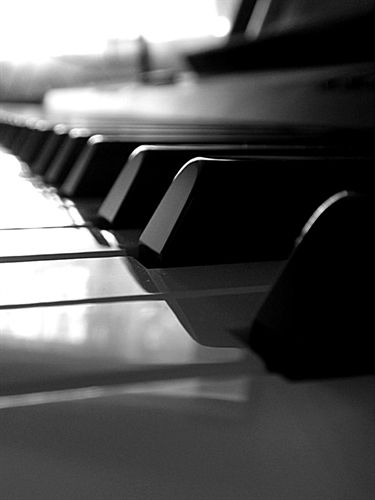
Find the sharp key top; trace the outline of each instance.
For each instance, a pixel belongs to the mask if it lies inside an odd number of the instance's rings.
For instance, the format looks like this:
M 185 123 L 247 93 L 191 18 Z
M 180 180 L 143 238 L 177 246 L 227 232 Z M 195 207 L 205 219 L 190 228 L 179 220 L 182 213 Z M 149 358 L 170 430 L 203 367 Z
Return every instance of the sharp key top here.
M 288 145 L 236 144 L 221 144 L 148 145 L 142 145 L 133 151 L 101 205 L 98 211 L 98 219 L 114 228 L 143 228 L 149 220 L 153 213 L 179 169 L 189 160 L 197 156 L 238 157 L 252 154 L 261 156 L 268 155 L 278 155 L 305 154 L 318 155 L 326 151 L 326 147 L 292 146 Z
M 147 144 L 154 145 L 169 145 L 174 144 L 177 152 L 179 147 L 175 144 L 183 144 L 193 149 L 195 143 L 199 155 L 199 147 L 203 148 L 200 154 L 204 154 L 205 150 L 210 153 L 210 140 L 215 144 L 218 151 L 222 148 L 221 155 L 225 154 L 225 147 L 221 144 L 230 144 L 229 140 L 241 144 L 236 146 L 240 154 L 241 149 L 247 141 L 243 135 L 238 135 L 232 130 L 197 127 L 181 126 L 160 126 L 141 126 L 129 128 L 119 128 L 116 135 L 106 135 L 105 133 L 91 136 L 88 140 L 82 153 L 74 165 L 67 173 L 64 180 L 59 187 L 61 193 L 70 197 L 104 197 L 108 192 L 132 151 L 137 147 Z M 233 146 L 233 154 L 235 154 L 235 146 Z M 282 145 L 278 149 L 283 150 Z M 260 151 L 262 146 L 258 145 Z M 212 144 L 211 149 L 215 148 Z
M 68 128 L 61 124 L 59 124 L 54 126 L 52 133 L 45 143 L 45 145 L 33 162 L 30 164 L 30 168 L 35 174 L 42 175 L 45 173 L 52 163 L 66 139 L 68 135 Z
M 63 182 L 59 189 L 60 194 L 70 197 L 99 197 L 103 198 L 108 192 L 132 151 L 138 146 L 138 142 L 134 142 L 130 137 L 128 140 L 111 136 L 95 135 L 89 138 L 82 154 Z
M 210 154 L 239 156 L 247 154 L 249 150 L 248 146 L 230 145 L 191 145 L 153 145 L 141 146 L 134 150 L 99 209 L 98 214 L 99 220 L 104 221 L 114 228 L 143 228 L 146 224 L 178 171 L 186 161 L 200 154 Z
M 277 260 L 286 258 L 294 247 L 294 243 L 306 219 L 327 197 L 338 190 L 350 188 L 368 191 L 370 185 L 371 161 L 355 159 L 307 158 L 255 158 L 224 160 L 198 158 L 187 163 L 174 179 L 141 235 L 139 245 L 139 257 L 144 264 L 151 267 L 191 265 L 258 260 Z
M 116 138 L 126 133 L 126 138 L 123 142 L 133 143 L 132 147 L 125 147 L 130 152 L 143 141 L 144 130 L 122 126 L 115 128 L 113 124 L 104 124 L 93 124 L 87 127 L 74 127 L 69 131 L 68 136 L 58 151 L 52 162 L 45 171 L 44 178 L 47 182 L 62 189 L 67 195 L 72 196 L 77 188 L 77 181 L 80 182 L 83 174 L 86 174 L 87 168 L 89 173 L 96 172 L 97 167 L 95 157 L 100 163 L 100 158 L 105 157 L 108 161 L 111 157 L 107 157 L 107 147 L 114 146 L 114 152 L 120 151 L 122 145 L 116 146 L 121 140 Z M 113 135 L 112 139 L 106 141 L 100 138 L 101 135 Z M 91 162 L 92 155 L 94 155 L 94 169 Z M 80 184 L 79 188 L 82 188 L 85 192 L 85 188 Z M 91 139 L 92 149 L 88 144 Z M 109 183 L 115 179 L 111 178 Z M 126 160 L 126 154 L 124 160 Z
M 44 178 L 46 182 L 55 186 L 59 186 L 63 181 L 73 167 L 77 159 L 82 152 L 90 136 L 87 131 L 79 129 L 72 129 L 64 140 L 63 144 L 59 149 L 52 162 L 47 169 L 44 175 Z
M 53 134 L 53 129 L 51 125 L 43 121 L 36 123 L 30 131 L 28 136 L 21 148 L 19 152 L 19 157 L 24 161 L 30 166 L 31 166 L 34 161 L 43 149 L 49 139 Z
M 352 192 L 340 191 L 323 202 L 307 221 L 301 233 L 296 247 L 259 311 L 251 327 L 243 330 L 241 337 L 262 357 L 270 371 L 292 379 L 318 379 L 335 378 L 374 374 L 375 370 L 373 351 L 373 332 L 370 326 L 373 319 L 373 299 L 368 286 L 374 279 L 374 240 L 373 233 L 374 197 Z

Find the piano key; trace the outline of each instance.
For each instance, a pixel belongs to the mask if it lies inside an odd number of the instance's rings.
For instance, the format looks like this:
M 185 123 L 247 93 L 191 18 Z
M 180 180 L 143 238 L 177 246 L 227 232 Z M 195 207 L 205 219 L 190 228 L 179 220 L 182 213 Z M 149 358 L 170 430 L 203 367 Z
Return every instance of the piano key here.
M 0 292 L 0 309 L 5 309 L 56 303 L 82 303 L 97 300 L 106 300 L 110 298 L 141 298 L 147 296 L 160 294 L 152 279 L 145 269 L 133 259 L 120 257 L 65 259 L 59 260 L 58 256 L 53 260 L 42 260 L 5 263 L 0 263 L 0 281 L 2 285 Z
M 113 134 L 120 135 L 124 128 L 115 129 L 111 126 L 104 124 L 90 127 L 91 128 L 79 128 L 75 127 L 70 129 L 62 144 L 56 152 L 52 159 L 52 161 L 45 171 L 43 176 L 46 182 L 59 187 L 64 181 L 74 167 L 76 162 L 85 148 L 90 137 L 96 135 L 102 131 L 112 132 Z M 133 135 L 137 132 L 131 129 L 127 129 L 127 133 Z
M 110 222 L 111 226 L 120 227 L 143 227 L 151 215 L 175 174 L 184 162 L 200 153 L 225 154 L 240 155 L 249 150 L 247 146 L 235 145 L 204 145 L 190 144 L 174 146 L 165 145 L 151 146 L 140 146 L 133 140 L 103 136 L 94 136 L 90 138 L 83 154 L 60 188 L 59 192 L 74 199 L 77 206 L 90 219 Z M 126 213 L 132 213 L 132 218 L 126 217 Z M 122 169 L 122 175 L 118 175 Z
M 109 223 L 111 227 L 120 228 L 143 228 L 147 222 L 163 196 L 174 176 L 186 161 L 201 153 L 203 154 L 208 152 L 222 154 L 230 152 L 234 154 L 248 151 L 246 146 L 202 145 L 196 145 L 181 146 L 159 145 L 141 146 L 135 149 L 100 206 L 98 213 L 98 219 L 103 222 Z
M 262 144 L 246 144 L 242 145 L 230 144 L 188 144 L 184 145 L 153 145 L 141 146 L 134 151 L 124 166 L 98 210 L 97 219 L 101 223 L 107 223 L 114 228 L 144 228 L 173 179 L 184 163 L 196 156 L 237 157 L 251 154 L 271 156 L 297 154 L 319 155 L 327 151 L 327 147 L 311 146 Z
M 20 206 L 16 203 L 8 203 L 6 198 L 0 205 L 0 230 L 17 230 L 28 229 L 57 228 L 83 226 L 87 224 L 76 210 L 72 207 L 65 206 L 64 204 L 56 204 L 54 200 L 49 199 L 44 196 L 34 196 L 38 193 L 31 193 L 31 195 L 25 197 L 25 201 L 32 204 L 32 210 L 25 211 L 25 205 Z M 19 188 L 19 194 L 27 194 L 26 190 Z
M 308 217 L 332 192 L 348 187 L 366 191 L 370 188 L 371 161 L 355 159 L 327 159 L 310 158 L 256 158 L 245 160 L 229 160 L 197 159 L 187 163 L 175 178 L 140 236 L 139 245 L 139 258 L 146 266 L 154 267 L 265 260 L 278 260 L 286 258 L 293 249 L 294 242 Z
M 207 346 L 207 339 L 191 338 L 164 300 L 133 301 L 125 300 L 121 302 L 114 302 L 78 305 L 66 305 L 0 310 L 0 394 L 20 394 L 73 388 L 125 384 L 170 378 L 183 378 L 195 376 L 229 375 L 233 376 L 263 369 L 258 357 L 249 355 L 243 347 L 217 348 Z
M 101 125 L 92 123 L 91 126 L 94 127 L 93 131 L 89 133 L 86 122 L 80 123 L 76 121 L 74 124 L 58 123 L 51 127 L 52 137 L 46 139 L 44 146 L 37 156 L 29 164 L 31 170 L 37 174 L 43 175 L 50 166 L 66 138 L 73 129 L 81 128 L 80 129 L 82 133 L 87 133 L 88 139 L 92 133 L 93 135 L 97 128 L 105 130 L 109 127 L 109 131 L 115 132 L 114 125 L 103 123 Z
M 18 155 L 24 143 L 27 139 L 29 137 L 30 131 L 28 127 L 26 126 L 22 126 L 18 128 L 17 133 L 13 136 L 9 145 L 9 149 L 16 155 Z
M 47 170 L 51 169 L 54 161 L 64 143 L 66 142 L 70 132 L 80 127 L 74 126 L 75 127 L 62 123 L 58 123 L 53 128 L 53 136 L 45 145 L 39 156 L 30 164 L 30 168 L 37 174 L 42 175 L 46 174 Z M 95 134 L 95 131 L 91 132 L 86 128 L 81 128 L 79 133 L 87 135 L 88 140 L 90 136 Z M 53 171 L 49 173 L 51 183 L 58 182 L 58 179 L 54 180 L 54 174 Z M 63 171 L 64 169 L 64 164 L 59 167 Z M 103 124 L 101 128 L 106 129 L 106 125 Z M 71 165 L 67 167 L 68 170 L 73 166 Z M 60 174 L 56 173 L 57 178 Z M 114 132 L 114 131 L 111 127 L 111 131 Z
M 7 262 L 33 260 L 45 260 L 67 258 L 97 257 L 102 256 L 106 257 L 119 255 L 123 255 L 124 251 L 119 248 L 111 235 L 107 233 L 83 227 L 63 227 L 65 228 L 21 229 L 0 230 L 0 262 Z
M 285 265 L 286 261 L 262 261 L 260 262 L 249 262 L 229 264 L 222 264 L 206 266 L 177 267 L 159 268 L 147 269 L 147 273 L 151 278 L 157 288 L 161 292 L 184 296 L 189 292 L 194 292 L 196 297 L 201 291 L 204 295 L 208 290 L 212 295 L 216 290 L 220 294 L 223 289 L 232 290 L 236 289 L 238 290 L 250 288 L 265 290 L 272 286 L 281 272 Z
M 67 402 L 77 400 L 88 400 L 106 397 L 133 395 L 161 396 L 186 398 L 195 397 L 199 399 L 210 399 L 223 402 L 246 403 L 249 396 L 249 386 L 251 382 L 251 375 L 237 375 L 219 377 L 215 375 L 190 378 L 167 379 L 162 381 L 150 382 L 142 382 L 112 386 L 77 388 L 37 393 L 6 395 L 0 396 L 0 413 L 3 409 L 35 406 L 61 402 Z
M 53 124 L 53 122 L 39 119 L 33 121 L 29 121 L 21 127 L 26 130 L 26 136 L 22 145 L 17 151 L 24 160 L 28 162 L 30 168 L 40 174 L 46 170 L 60 145 L 62 140 L 71 130 L 80 128 L 82 132 L 86 132 L 88 136 L 103 130 L 107 130 L 113 133 L 119 133 L 120 127 L 116 128 L 113 123 L 104 121 L 98 121 L 90 122 L 90 134 L 87 127 L 88 123 L 86 120 L 82 122 L 75 120 L 72 124 L 64 123 Z M 48 148 L 48 152 L 43 151 L 44 147 L 49 140 L 51 134 L 54 139 Z M 41 135 L 44 131 L 45 136 L 43 140 Z M 32 150 L 27 154 L 28 148 Z M 36 164 L 34 168 L 34 161 Z
M 62 124 L 58 124 L 54 126 L 52 135 L 48 138 L 43 148 L 40 152 L 38 156 L 29 164 L 30 168 L 34 173 L 39 175 L 43 175 L 52 163 L 59 150 L 65 141 L 68 135 L 68 128 Z
M 0 152 L 0 229 L 17 229 L 51 227 L 79 226 L 87 225 L 70 201 L 61 199 L 54 191 L 48 188 L 31 176 L 27 165 L 10 154 Z
M 13 139 L 16 135 L 18 131 L 18 129 L 16 125 L 15 124 L 5 123 L 6 127 L 4 128 L 3 126 L 3 129 L 1 133 L 1 143 L 5 148 L 9 149 L 10 145 L 11 144 Z
M 374 200 L 367 196 L 343 191 L 332 196 L 321 205 L 306 223 L 297 246 L 258 314 L 251 328 L 243 331 L 243 337 L 256 352 L 260 353 L 271 371 L 280 373 L 292 379 L 331 378 L 355 376 L 375 373 L 375 365 L 372 349 L 372 331 L 369 326 L 372 320 L 372 298 L 368 288 L 374 279 L 374 240 L 371 229 L 373 221 Z
M 166 140 L 174 142 L 185 142 L 193 140 L 203 142 L 208 140 L 207 136 L 209 132 L 199 133 L 195 130 L 191 131 L 188 135 L 184 129 L 171 131 L 170 126 L 165 130 L 157 127 L 156 129 L 148 127 L 121 129 L 113 130 L 117 137 L 111 138 L 108 137 L 105 142 L 99 138 L 93 138 L 89 146 L 89 149 L 82 159 L 82 163 L 76 164 L 77 159 L 87 145 L 90 138 L 98 134 L 100 130 L 105 131 L 106 127 L 104 126 L 98 128 L 74 129 L 69 132 L 69 138 L 64 145 L 64 151 L 60 151 L 58 157 L 54 161 L 45 174 L 45 180 L 49 183 L 60 186 L 66 179 L 67 183 L 64 188 L 67 195 L 73 195 L 76 181 L 84 174 L 87 167 L 86 158 L 90 158 L 99 149 L 99 155 L 104 154 L 107 147 L 107 143 L 112 142 L 115 155 L 117 150 L 122 150 L 122 145 L 118 144 L 121 140 L 118 136 L 126 134 L 122 139 L 125 151 L 125 158 L 122 157 L 124 162 L 126 159 L 126 153 L 130 154 L 131 150 L 144 143 L 162 143 Z M 220 130 L 215 136 L 217 141 L 223 140 L 223 135 Z M 237 140 L 242 140 L 245 138 L 241 137 Z M 91 144 L 93 151 L 91 153 Z
M 165 292 L 165 299 L 180 321 L 193 338 L 204 338 L 209 345 L 225 347 L 236 346 L 242 332 L 250 329 L 261 306 L 270 292 L 285 265 L 283 261 L 265 262 L 201 266 L 161 269 L 150 269 L 149 273 L 159 290 Z
M 24 143 L 20 149 L 18 156 L 24 161 L 30 165 L 33 164 L 32 163 L 41 151 L 50 137 L 53 135 L 53 130 L 49 124 L 43 122 L 41 123 L 37 123 L 34 128 L 30 132 Z
M 53 123 L 43 117 L 41 113 L 34 115 L 27 113 L 26 115 L 20 114 L 13 117 L 14 118 L 10 124 L 10 128 L 14 132 L 11 134 L 12 140 L 7 142 L 7 146 L 13 153 L 22 158 L 23 152 L 31 153 L 31 152 L 34 147 L 38 147 L 39 139 L 44 135 L 43 132 L 48 133 L 52 128 Z
M 63 183 L 59 188 L 59 192 L 64 195 L 70 197 L 104 197 L 111 187 L 121 169 L 132 151 L 140 144 L 129 138 L 129 140 L 99 135 L 89 137 L 83 153 L 79 158 L 73 168 L 67 175 Z
M 225 127 L 195 126 L 182 125 L 178 126 L 158 125 L 151 126 L 140 125 L 136 127 L 124 126 L 116 130 L 116 136 L 93 135 L 96 127 L 83 130 L 70 131 L 70 142 L 75 142 L 79 150 L 72 161 L 64 159 L 59 163 L 58 159 L 52 167 L 48 170 L 45 177 L 48 182 L 59 187 L 62 193 L 68 196 L 88 196 L 105 195 L 108 191 L 131 151 L 142 144 L 207 143 L 211 142 L 224 144 L 232 141 L 242 144 L 250 142 L 258 143 L 262 134 L 249 134 L 247 129 L 240 129 Z M 106 160 L 107 168 L 107 176 L 102 176 L 103 156 Z M 105 125 L 97 127 L 97 130 L 106 130 Z M 87 142 L 81 137 L 87 134 Z M 65 154 L 61 152 L 61 158 L 66 158 Z M 108 162 L 109 154 L 112 160 Z
M 58 157 L 49 168 L 44 176 L 48 183 L 60 186 L 69 175 L 80 178 L 86 167 L 85 161 L 82 165 L 76 165 L 75 162 L 90 137 L 97 134 L 107 135 L 112 134 L 117 136 L 116 143 L 120 140 L 118 136 L 123 135 L 123 142 L 133 141 L 134 147 L 145 144 L 214 143 L 263 144 L 290 144 L 292 138 L 295 145 L 323 145 L 327 139 L 307 132 L 294 133 L 289 130 L 277 129 L 266 127 L 241 126 L 232 124 L 190 123 L 171 124 L 167 122 L 163 124 L 159 123 L 151 124 L 140 123 L 134 124 L 121 123 L 116 127 L 112 124 L 104 122 L 100 124 L 94 122 L 83 128 L 74 128 L 69 131 L 69 138 L 63 147 L 72 152 L 73 148 L 78 148 L 78 152 L 74 153 L 73 159 L 67 160 L 66 153 L 60 152 Z M 72 172 L 77 167 L 78 173 Z M 83 137 L 87 137 L 86 142 Z
M 8 126 L 4 137 L 4 141 L 3 143 L 6 148 L 10 150 L 13 141 L 17 136 L 20 131 L 24 128 L 24 124 L 25 118 L 21 121 L 19 117 L 13 116 L 12 117 L 8 117 L 7 122 Z
M 21 157 L 23 149 L 29 140 L 39 128 L 41 125 L 41 128 L 49 128 L 47 120 L 43 119 L 43 117 L 39 115 L 35 115 L 19 116 L 19 122 L 17 126 L 19 133 L 14 142 L 12 142 L 11 148 L 13 153 Z
M 82 218 L 74 206 L 68 201 L 61 200 L 54 192 L 49 191 L 45 188 L 36 186 L 30 181 L 8 183 L 8 187 L 17 190 L 18 197 L 14 198 L 14 191 L 10 191 L 6 192 L 0 189 L 1 198 L 0 207 L 0 230 L 5 229 L 18 229 L 52 227 L 61 227 L 82 226 L 87 225 L 86 221 Z M 23 199 L 23 203 L 20 205 L 19 199 Z M 24 209 L 29 206 L 31 209 Z
M 8 188 L 7 183 L 19 182 L 23 182 L 23 178 L 29 174 L 27 166 L 5 148 L 1 147 L 0 150 L 0 177 L 1 181 L 0 188 L 5 192 Z
M 373 435 L 369 433 L 373 412 L 373 381 L 359 377 L 349 380 L 302 384 L 290 384 L 275 376 L 253 377 L 249 386 L 249 398 L 244 405 L 212 405 L 205 399 L 201 406 L 192 395 L 188 401 L 152 398 L 151 391 L 142 398 L 113 399 L 108 407 L 108 399 L 89 406 L 78 402 L 69 405 L 45 406 L 31 412 L 6 412 L 2 427 L 5 450 L 2 478 L 12 495 L 30 496 L 30 492 L 53 498 L 64 495 L 80 498 L 89 492 L 90 497 L 148 497 L 150 490 L 155 498 L 183 497 L 196 492 L 204 498 L 232 498 L 234 483 L 239 498 L 320 498 L 324 490 L 332 499 L 353 495 L 366 499 L 372 496 Z M 113 109 L 133 110 L 144 114 L 172 114 L 177 107 L 177 116 L 214 116 L 227 120 L 232 116 L 247 120 L 299 123 L 356 127 L 373 126 L 373 96 L 367 86 L 367 94 L 351 88 L 349 92 L 341 88 L 332 99 L 332 91 L 322 90 L 320 77 L 311 79 L 304 68 L 300 71 L 227 76 L 185 81 L 176 89 L 169 86 L 147 87 L 144 93 L 119 90 L 111 103 Z M 238 300 L 230 290 L 200 288 L 196 283 L 192 295 L 187 296 L 185 289 L 170 295 L 170 304 L 186 305 L 184 313 L 192 311 L 194 328 L 201 329 L 202 312 L 221 325 L 222 320 L 228 321 L 227 305 L 236 308 L 248 292 L 243 289 Z M 87 91 L 102 107 L 109 95 L 102 89 L 95 93 L 92 88 Z M 356 134 L 338 132 L 339 141 L 352 143 Z M 21 469 L 28 471 L 26 486 L 15 472 Z M 211 299 L 218 299 L 219 316 L 211 306 Z M 65 113 L 69 105 L 62 90 L 62 109 Z M 132 478 L 124 477 L 123 470 L 132 470 Z M 238 312 L 242 323 L 248 310 Z M 171 470 L 177 471 L 177 478 L 171 482 Z M 325 77 L 332 68 L 324 68 Z M 213 485 L 207 488 L 207 477 Z M 152 471 L 145 480 L 145 471 Z M 47 105 L 53 100 L 47 95 Z M 114 424 L 103 427 L 103 422 Z M 171 434 L 170 428 L 179 430 Z
M 54 185 L 58 185 L 62 182 L 73 166 L 78 157 L 83 150 L 89 136 L 86 130 L 78 129 L 72 129 L 69 133 L 58 150 L 51 163 L 48 167 L 44 174 L 44 178 L 47 183 Z

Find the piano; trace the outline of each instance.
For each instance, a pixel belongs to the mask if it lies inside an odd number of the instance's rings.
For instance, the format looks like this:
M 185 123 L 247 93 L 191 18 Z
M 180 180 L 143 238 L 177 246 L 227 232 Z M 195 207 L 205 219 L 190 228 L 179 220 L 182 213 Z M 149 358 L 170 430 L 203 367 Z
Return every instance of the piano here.
M 183 71 L 153 69 L 153 46 L 142 40 L 139 74 L 135 80 L 53 88 L 43 93 L 41 103 L 0 101 L 0 490 L 3 498 L 136 499 L 372 499 L 375 488 L 374 362 L 371 338 L 371 286 L 374 276 L 372 231 L 374 200 L 372 173 L 375 124 L 374 62 L 372 41 L 375 1 L 242 0 L 233 4 L 235 13 L 229 34 L 222 43 L 191 49 L 183 55 Z

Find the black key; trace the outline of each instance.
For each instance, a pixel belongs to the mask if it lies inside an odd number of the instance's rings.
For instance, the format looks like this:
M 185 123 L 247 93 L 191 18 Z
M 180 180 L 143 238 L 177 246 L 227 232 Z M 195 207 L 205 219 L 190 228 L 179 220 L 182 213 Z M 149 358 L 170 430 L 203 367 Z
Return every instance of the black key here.
M 99 209 L 98 214 L 99 220 L 104 221 L 114 228 L 144 228 L 180 168 L 189 160 L 199 155 L 236 156 L 242 156 L 256 150 L 260 153 L 270 149 L 260 146 L 222 145 L 209 144 L 205 145 L 190 144 L 181 146 L 163 145 L 149 145 L 141 146 L 133 152 Z M 282 148 L 278 147 L 276 151 L 280 152 Z
M 18 125 L 14 124 L 6 124 L 6 126 L 3 130 L 1 139 L 2 143 L 5 147 L 10 149 L 11 145 L 13 141 L 17 136 L 20 131 L 20 127 Z
M 295 240 L 309 215 L 329 196 L 338 190 L 355 188 L 370 189 L 371 161 L 348 159 L 288 158 L 270 159 L 251 158 L 246 160 L 225 160 L 197 159 L 188 163 L 176 176 L 140 237 L 139 256 L 144 264 L 151 267 L 195 265 L 202 264 L 267 260 L 281 260 L 290 256 Z
M 61 194 L 71 197 L 99 197 L 103 198 L 108 192 L 130 154 L 138 144 L 138 143 L 131 140 L 127 141 L 124 140 L 120 141 L 115 138 L 106 138 L 100 135 L 95 135 L 90 138 L 74 167 L 66 177 L 59 190 Z
M 89 137 L 86 133 L 82 133 L 73 129 L 65 139 L 63 144 L 58 151 L 52 162 L 48 168 L 44 176 L 46 182 L 56 186 L 60 185 L 73 167 L 77 159 L 82 152 L 86 144 Z
M 53 130 L 50 128 L 40 126 L 40 127 L 30 131 L 30 133 L 22 147 L 19 153 L 19 157 L 29 165 L 32 163 L 45 146 L 49 139 L 53 134 Z
M 30 128 L 26 126 L 23 126 L 18 129 L 17 133 L 13 136 L 11 141 L 9 145 L 9 148 L 13 154 L 18 155 L 20 152 L 24 144 L 28 139 L 29 135 L 30 137 L 31 132 Z
M 222 144 L 239 143 L 243 149 L 245 144 L 254 142 L 253 147 L 265 152 L 273 146 L 265 146 L 260 143 L 260 136 L 256 134 L 252 136 L 243 136 L 243 130 L 238 133 L 237 129 L 222 129 L 181 126 L 173 128 L 160 125 L 156 127 L 148 126 L 130 128 L 127 130 L 123 128 L 118 130 L 114 136 L 100 134 L 91 136 L 86 143 L 84 150 L 66 176 L 59 189 L 63 195 L 71 197 L 104 197 L 108 192 L 133 149 L 143 144 L 190 144 L 202 145 L 209 144 L 211 140 L 219 150 Z M 317 151 L 318 147 L 296 146 L 281 145 L 273 147 L 278 150 L 309 151 Z M 184 161 L 194 156 L 194 154 L 186 157 Z M 204 149 L 201 154 L 205 154 Z M 226 154 L 223 149 L 222 154 Z
M 373 230 L 374 198 L 346 192 L 341 192 L 328 199 L 314 214 L 304 228 L 299 242 L 282 273 L 263 304 L 251 328 L 241 336 L 263 359 L 270 371 L 280 373 L 291 379 L 338 377 L 371 374 L 375 373 L 375 363 L 373 353 L 373 331 L 371 327 L 373 320 L 373 306 L 370 288 L 374 280 L 374 239 Z
M 53 130 L 52 134 L 47 140 L 43 149 L 39 153 L 35 159 L 30 164 L 30 168 L 35 174 L 42 175 L 45 173 L 52 163 L 58 152 L 62 146 L 68 136 L 68 130 L 65 126 L 61 125 L 56 125 Z

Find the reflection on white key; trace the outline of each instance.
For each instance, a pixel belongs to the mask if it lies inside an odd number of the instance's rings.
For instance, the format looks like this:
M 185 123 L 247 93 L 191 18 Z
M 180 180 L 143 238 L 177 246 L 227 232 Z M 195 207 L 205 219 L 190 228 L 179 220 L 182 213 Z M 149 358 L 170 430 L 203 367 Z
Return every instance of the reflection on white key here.
M 102 245 L 87 228 L 69 228 L 62 228 L 26 229 L 20 230 L 6 230 L 0 231 L 0 262 L 19 260 L 34 260 L 48 258 L 58 258 L 59 255 L 72 257 L 92 254 L 101 255 L 120 255 L 124 253 L 118 247 L 105 245 L 105 239 L 102 232 L 98 235 L 104 240 Z
M 125 297 L 144 296 L 157 291 L 153 285 L 145 269 L 140 267 L 134 259 L 118 257 L 108 257 L 106 258 L 72 259 L 0 263 L 0 308 L 23 304 L 33 304 L 80 300 L 89 300 L 108 297 Z
M 67 209 L 59 198 L 46 190 L 37 188 L 27 180 L 21 179 L 15 183 L 5 183 L 0 189 L 0 229 L 38 227 L 61 226 L 73 225 L 74 223 Z
M 217 366 L 219 374 L 223 374 L 223 366 L 233 366 L 233 375 L 250 369 L 246 350 L 238 347 L 228 348 L 216 348 L 203 345 L 186 332 L 165 301 L 152 301 L 120 302 L 101 304 L 29 308 L 14 310 L 0 310 L 0 393 L 6 394 L 98 385 L 157 379 L 167 370 L 176 377 L 187 376 L 182 367 L 200 366 L 203 371 L 194 373 L 210 373 L 210 368 Z
M 0 339 L 2 347 L 9 347 L 34 353 L 55 357 L 68 354 L 92 367 L 98 362 L 108 361 L 110 366 L 125 362 L 135 365 L 167 363 L 168 364 L 214 361 L 238 358 L 240 349 L 214 349 L 202 345 L 192 338 L 182 326 L 165 301 L 154 301 L 118 302 L 113 303 L 60 306 L 53 307 L 27 308 L 16 310 L 0 310 L 0 322 L 1 328 Z
M 84 221 L 79 217 L 77 213 L 73 213 L 71 202 L 69 206 L 56 194 L 54 190 L 40 184 L 38 180 L 28 177 L 28 173 L 27 166 L 21 162 L 14 156 L 0 152 L 0 229 L 44 227 L 51 227 L 83 225 Z

